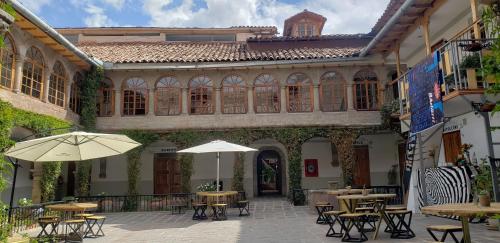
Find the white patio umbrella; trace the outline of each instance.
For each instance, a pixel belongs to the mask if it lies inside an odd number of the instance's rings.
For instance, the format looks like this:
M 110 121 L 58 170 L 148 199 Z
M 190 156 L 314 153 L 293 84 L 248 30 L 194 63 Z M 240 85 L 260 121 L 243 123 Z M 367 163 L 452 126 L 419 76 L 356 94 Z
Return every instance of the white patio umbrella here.
M 62 134 L 19 142 L 5 152 L 4 155 L 11 158 L 35 162 L 68 161 L 80 161 L 106 157 L 122 154 L 132 149 L 141 145 L 141 144 L 131 139 L 124 135 L 116 134 L 106 134 L 79 132 L 72 132 L 70 133 Z M 17 161 L 15 163 L 11 161 L 14 166 L 14 172 L 9 208 L 9 222 L 10 222 L 14 196 L 17 173 L 19 165 Z
M 217 192 L 219 192 L 219 188 L 220 154 L 222 152 L 243 152 L 258 151 L 252 148 L 243 146 L 236 144 L 231 143 L 221 140 L 216 140 L 208 143 L 193 147 L 178 151 L 180 153 L 197 153 L 195 154 L 204 153 L 216 153 L 217 163 L 217 177 L 216 184 Z
M 38 162 L 65 161 L 80 161 L 106 157 L 122 154 L 132 149 L 141 145 L 141 144 L 131 139 L 124 135 L 116 134 L 107 134 L 80 132 L 69 133 L 34 139 L 17 143 L 3 154 L 9 157 L 27 161 Z

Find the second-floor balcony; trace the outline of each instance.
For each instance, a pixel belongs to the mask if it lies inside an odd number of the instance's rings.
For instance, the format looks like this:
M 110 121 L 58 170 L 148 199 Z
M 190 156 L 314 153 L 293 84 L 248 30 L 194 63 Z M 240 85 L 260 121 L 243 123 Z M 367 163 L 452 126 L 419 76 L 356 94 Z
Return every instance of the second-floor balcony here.
M 473 29 L 473 25 L 460 32 L 436 50 L 439 57 L 439 71 L 441 86 L 441 93 L 444 102 L 460 95 L 475 94 L 483 94 L 490 84 L 495 82 L 494 77 L 485 75 L 483 68 L 483 61 L 485 57 L 491 53 L 492 42 L 496 39 L 483 28 L 481 28 L 481 39 L 474 38 Z M 397 80 L 399 90 L 400 114 L 400 119 L 405 119 L 409 118 L 411 109 L 409 91 L 410 87 L 409 80 L 411 69 L 401 75 Z M 481 26 L 480 23 L 476 23 Z

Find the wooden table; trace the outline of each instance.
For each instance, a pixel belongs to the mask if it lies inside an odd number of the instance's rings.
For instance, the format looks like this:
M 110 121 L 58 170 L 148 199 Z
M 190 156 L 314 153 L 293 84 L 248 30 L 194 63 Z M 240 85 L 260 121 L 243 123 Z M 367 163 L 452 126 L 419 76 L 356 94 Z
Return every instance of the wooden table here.
M 329 190 L 328 189 L 327 194 L 332 195 L 343 195 L 358 194 L 362 194 L 363 190 L 364 189 L 338 189 L 336 190 Z M 372 189 L 365 189 L 368 193 L 371 193 L 372 191 Z
M 491 207 L 483 207 L 476 205 L 472 203 L 460 203 L 458 204 L 443 204 L 431 206 L 424 207 L 420 210 L 423 214 L 432 215 L 457 216 L 461 218 L 462 225 L 463 231 L 463 239 L 465 243 L 470 243 L 471 241 L 470 231 L 469 224 L 469 220 L 471 217 L 475 217 L 479 215 L 489 215 L 500 214 L 500 203 L 491 203 Z
M 383 200 L 383 203 L 375 203 L 375 208 L 376 206 L 380 215 L 380 219 L 377 223 L 375 233 L 373 239 L 375 240 L 378 236 L 378 234 L 382 220 L 385 221 L 388 226 L 391 227 L 391 224 L 385 213 L 386 204 L 389 199 L 397 197 L 397 194 L 370 194 L 366 195 L 357 194 L 353 195 L 345 195 L 337 196 L 338 199 L 343 201 L 347 206 L 349 212 L 353 213 L 356 207 L 357 201 L 362 200 L 375 200 L 379 199 Z
M 209 199 L 210 201 L 214 201 L 213 199 L 214 197 L 217 202 L 219 198 L 222 197 L 224 198 L 224 201 L 228 201 L 225 199 L 230 196 L 238 195 L 238 192 L 236 191 L 220 191 L 218 192 L 212 191 L 208 192 L 196 192 L 196 195 L 202 197 L 207 197 L 207 204 L 209 204 Z
M 75 212 L 82 212 L 86 211 L 90 209 L 93 209 L 98 207 L 98 203 L 66 203 L 64 204 L 59 204 L 47 205 L 46 208 L 47 208 L 54 211 Z

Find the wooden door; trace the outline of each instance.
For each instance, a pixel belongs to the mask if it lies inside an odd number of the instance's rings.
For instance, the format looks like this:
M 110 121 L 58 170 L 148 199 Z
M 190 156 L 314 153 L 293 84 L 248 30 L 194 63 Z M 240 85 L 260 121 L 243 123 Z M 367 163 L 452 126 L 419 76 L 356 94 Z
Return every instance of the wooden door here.
M 446 162 L 456 163 L 458 156 L 460 153 L 462 144 L 461 143 L 461 136 L 460 131 L 454 131 L 456 132 L 452 132 L 443 134 L 443 142 L 445 153 L 445 158 Z
M 176 159 L 171 156 L 159 154 L 156 154 L 154 162 L 154 194 L 161 194 L 176 193 L 181 192 L 181 182 L 180 163 Z
M 370 170 L 369 151 L 369 147 L 367 146 L 355 146 L 354 149 L 354 155 L 353 182 L 353 186 L 363 187 L 364 186 L 369 187 L 370 185 Z

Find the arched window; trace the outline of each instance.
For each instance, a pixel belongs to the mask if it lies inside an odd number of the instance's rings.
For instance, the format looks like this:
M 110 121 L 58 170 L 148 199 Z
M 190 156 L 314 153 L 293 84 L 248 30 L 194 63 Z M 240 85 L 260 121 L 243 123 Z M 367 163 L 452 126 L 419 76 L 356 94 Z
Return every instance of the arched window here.
M 156 101 L 155 102 L 155 114 L 164 116 L 167 115 L 176 115 L 180 114 L 181 110 L 181 87 L 179 83 L 176 78 L 172 77 L 163 77 L 156 83 L 155 96 Z
M 27 51 L 25 59 L 23 66 L 23 76 L 22 81 L 21 92 L 36 98 L 41 98 L 41 95 L 43 82 L 44 62 L 42 54 L 38 49 L 34 47 L 30 47 Z
M 312 82 L 310 78 L 306 75 L 302 73 L 296 73 L 289 76 L 287 80 L 287 96 L 288 100 L 287 102 L 288 112 L 309 112 L 313 111 L 313 91 Z
M 144 115 L 147 113 L 148 95 L 148 91 L 146 82 L 140 78 L 135 77 L 126 80 L 122 85 L 123 105 L 123 115 L 127 116 Z
M 0 86 L 2 86 L 10 89 L 12 86 L 13 82 L 12 82 L 14 75 L 14 55 L 15 51 L 12 39 L 10 37 L 7 33 L 4 38 L 4 44 L 3 48 L 0 48 Z
M 241 114 L 247 112 L 247 91 L 245 83 L 241 77 L 236 75 L 231 75 L 227 77 L 222 81 L 222 109 L 223 113 L 228 114 Z
M 73 83 L 71 85 L 71 90 L 69 102 L 69 108 L 74 112 L 78 114 L 81 114 L 81 97 L 83 80 L 83 76 L 78 72 L 74 75 L 73 79 Z
M 190 114 L 210 114 L 214 113 L 214 103 L 213 88 L 212 81 L 208 77 L 204 76 L 199 76 L 192 79 L 189 84 L 190 104 Z
M 375 73 L 372 71 L 366 69 L 358 72 L 354 75 L 354 81 L 355 103 L 355 108 L 358 110 L 378 110 L 378 79 Z
M 280 94 L 279 85 L 278 81 L 274 79 L 274 77 L 268 74 L 262 74 L 255 79 L 254 86 L 254 108 L 256 113 L 276 113 L 280 112 Z
M 97 111 L 97 116 L 104 117 L 108 117 L 113 115 L 114 113 L 114 98 L 113 83 L 109 78 L 105 78 L 105 79 L 99 82 L 99 86 L 97 94 L 97 106 L 96 113 Z
M 50 78 L 49 87 L 48 99 L 50 103 L 63 107 L 64 105 L 65 94 L 66 74 L 64 67 L 61 62 L 57 61 L 54 65 Z
M 346 91 L 345 80 L 339 73 L 331 71 L 326 73 L 321 77 L 319 89 L 320 89 L 320 107 L 323 112 L 345 111 L 347 106 L 346 97 Z

